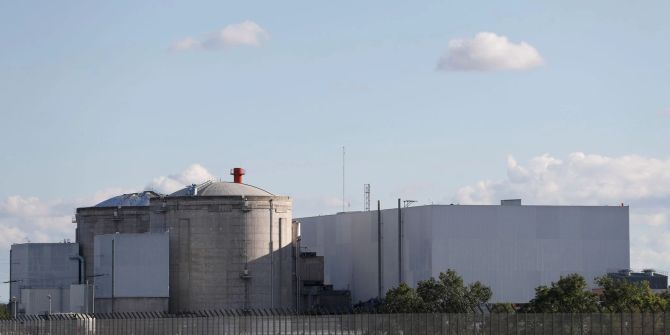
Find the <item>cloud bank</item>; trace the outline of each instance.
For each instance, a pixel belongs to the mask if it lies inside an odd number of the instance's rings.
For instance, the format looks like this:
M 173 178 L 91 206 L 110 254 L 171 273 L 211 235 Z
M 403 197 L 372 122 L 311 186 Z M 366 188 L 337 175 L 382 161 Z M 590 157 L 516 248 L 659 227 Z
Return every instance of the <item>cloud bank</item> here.
M 12 243 L 35 242 L 55 242 L 67 239 L 74 239 L 74 232 L 75 224 L 71 222 L 76 208 L 91 206 L 117 195 L 136 192 L 141 188 L 134 189 L 124 188 L 110 188 L 96 192 L 90 196 L 84 198 L 64 200 L 45 200 L 32 196 L 13 195 L 0 200 L 0 259 Z M 152 190 L 162 193 L 170 193 L 194 183 L 200 183 L 215 177 L 200 164 L 192 164 L 179 173 L 157 177 L 147 184 L 145 189 Z
M 145 186 L 145 190 L 151 190 L 159 193 L 166 194 L 172 193 L 188 185 L 201 183 L 211 179 L 216 179 L 206 168 L 199 164 L 192 164 L 182 171 L 176 174 L 172 174 L 167 176 L 161 176 L 153 179 L 150 183 Z
M 616 205 L 623 203 L 630 205 L 631 241 L 631 266 L 638 268 L 652 267 L 670 270 L 670 194 L 670 159 L 656 159 L 633 155 L 612 157 L 576 152 L 562 160 L 546 154 L 532 158 L 526 164 L 519 164 L 512 156 L 507 159 L 507 179 L 495 181 L 485 180 L 461 188 L 457 191 L 454 201 L 464 204 L 496 204 L 500 199 L 511 198 L 522 198 L 525 203 L 539 204 L 586 205 Z
M 480 32 L 472 38 L 460 38 L 449 41 L 448 46 L 447 53 L 440 58 L 437 67 L 439 70 L 450 71 L 488 71 L 511 70 L 526 70 L 538 67 L 544 64 L 544 60 L 536 49 L 525 42 L 515 43 L 509 41 L 507 37 L 498 35 L 490 32 Z
M 200 38 L 188 37 L 177 41 L 169 48 L 174 51 L 180 51 L 201 49 L 208 50 L 220 50 L 238 46 L 248 46 L 259 47 L 270 37 L 269 33 L 256 23 L 249 20 L 239 23 L 231 24 L 218 31 L 206 34 Z
M 132 192 L 131 190 L 120 188 L 111 188 L 99 191 L 88 197 L 76 199 L 62 200 L 45 200 L 32 196 L 13 195 L 0 200 L 0 260 L 4 256 L 10 245 L 14 243 L 35 242 L 57 242 L 67 239 L 74 240 L 74 231 L 76 224 L 72 222 L 74 211 L 77 207 L 91 206 L 116 195 Z

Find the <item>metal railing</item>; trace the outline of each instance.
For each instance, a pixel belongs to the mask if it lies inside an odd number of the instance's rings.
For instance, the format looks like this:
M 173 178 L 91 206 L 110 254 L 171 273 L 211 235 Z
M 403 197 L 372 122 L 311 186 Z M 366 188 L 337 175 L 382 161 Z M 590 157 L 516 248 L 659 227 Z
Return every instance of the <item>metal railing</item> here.
M 475 313 L 459 314 L 439 313 L 391 314 L 360 312 L 349 312 L 298 314 L 289 311 L 265 310 L 241 311 L 218 310 L 179 314 L 145 313 L 123 313 L 90 315 L 76 314 L 22 317 L 14 320 L 0 320 L 0 335 L 38 334 L 57 335 L 153 335 L 268 334 L 380 334 L 458 335 L 462 334 L 501 335 L 568 335 L 614 334 L 621 335 L 658 335 L 670 333 L 670 313 L 662 312 L 585 313 L 579 314 L 555 313 Z

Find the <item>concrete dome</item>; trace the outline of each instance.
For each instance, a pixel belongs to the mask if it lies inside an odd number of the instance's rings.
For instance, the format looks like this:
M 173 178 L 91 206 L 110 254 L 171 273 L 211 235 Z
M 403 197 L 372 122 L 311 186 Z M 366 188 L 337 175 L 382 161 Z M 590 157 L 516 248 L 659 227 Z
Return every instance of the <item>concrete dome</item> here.
M 97 204 L 93 207 L 115 207 L 138 206 L 148 206 L 151 198 L 161 196 L 153 191 L 145 191 L 140 193 L 135 193 L 125 194 L 113 197 Z
M 188 196 L 273 196 L 273 194 L 257 187 L 251 185 L 240 183 L 217 181 L 209 181 L 198 185 L 192 185 L 170 194 L 171 197 Z

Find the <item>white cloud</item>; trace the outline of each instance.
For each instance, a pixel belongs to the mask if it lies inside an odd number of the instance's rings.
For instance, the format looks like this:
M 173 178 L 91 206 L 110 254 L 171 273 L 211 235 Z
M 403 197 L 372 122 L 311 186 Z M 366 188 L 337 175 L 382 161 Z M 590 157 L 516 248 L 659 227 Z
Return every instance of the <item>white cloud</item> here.
M 74 240 L 74 232 L 76 224 L 71 222 L 76 208 L 81 207 L 92 206 L 111 197 L 121 194 L 132 192 L 132 190 L 120 188 L 110 188 L 98 192 L 88 197 L 65 200 L 45 200 L 32 196 L 13 195 L 0 200 L 0 254 L 8 250 L 11 244 L 28 242 L 55 242 L 67 239 Z
M 7 250 L 12 243 L 20 243 L 28 241 L 35 242 L 45 242 L 62 240 L 67 238 L 71 239 L 74 235 L 74 225 L 71 221 L 74 208 L 64 209 L 64 203 L 60 201 L 55 201 L 47 202 L 34 197 L 10 196 L 0 201 L 0 236 L 0 250 Z
M 670 205 L 670 159 L 657 159 L 633 155 L 614 157 L 581 153 L 569 154 L 566 159 L 558 159 L 547 154 L 535 157 L 522 165 L 509 156 L 507 163 L 507 178 L 499 181 L 480 181 L 472 185 L 463 187 L 458 190 L 454 200 L 463 204 L 493 204 L 504 198 L 522 198 L 525 203 L 541 204 L 616 205 L 623 203 L 630 205 L 631 239 L 631 265 L 637 268 L 654 267 L 670 270 Z
M 509 70 L 525 70 L 534 68 L 543 65 L 544 61 L 538 51 L 532 46 L 525 42 L 515 43 L 509 41 L 507 37 L 498 35 L 490 32 L 480 32 L 473 38 L 460 38 L 449 41 L 447 53 L 440 59 L 437 66 L 439 70 L 452 71 L 486 71 Z
M 198 184 L 211 179 L 216 179 L 206 168 L 199 164 L 192 164 L 179 173 L 166 176 L 161 176 L 153 179 L 145 188 L 147 190 L 152 190 L 161 193 L 169 194 L 191 184 Z
M 66 239 L 74 239 L 75 224 L 71 222 L 76 208 L 92 206 L 111 197 L 121 194 L 135 192 L 139 189 L 119 188 L 109 188 L 96 192 L 90 196 L 82 198 L 76 198 L 65 200 L 45 200 L 32 196 L 13 195 L 0 200 L 0 254 L 4 253 L 12 243 L 22 243 L 27 241 L 36 242 L 54 242 Z M 204 167 L 198 164 L 192 164 L 179 173 L 166 176 L 157 177 L 147 185 L 147 189 L 151 189 L 164 193 L 175 191 L 189 184 L 202 182 L 214 178 Z
M 298 217 L 318 215 L 325 215 L 337 212 L 341 212 L 343 203 L 341 196 L 327 195 L 306 196 L 296 195 L 294 198 L 294 206 L 293 204 L 294 217 Z M 347 210 L 351 209 L 351 203 L 347 200 L 346 207 Z
M 670 108 L 667 108 L 667 109 L 660 111 L 660 115 L 668 117 L 670 117 Z
M 218 50 L 236 46 L 252 46 L 257 47 L 270 38 L 269 33 L 253 21 L 247 20 L 240 23 L 228 25 L 219 31 L 206 34 L 202 38 L 198 39 L 191 37 L 184 38 L 174 43 L 170 48 L 176 51 L 197 49 Z
M 177 51 L 193 49 L 199 48 L 201 45 L 199 41 L 191 37 L 187 37 L 174 43 L 171 47 L 172 50 Z

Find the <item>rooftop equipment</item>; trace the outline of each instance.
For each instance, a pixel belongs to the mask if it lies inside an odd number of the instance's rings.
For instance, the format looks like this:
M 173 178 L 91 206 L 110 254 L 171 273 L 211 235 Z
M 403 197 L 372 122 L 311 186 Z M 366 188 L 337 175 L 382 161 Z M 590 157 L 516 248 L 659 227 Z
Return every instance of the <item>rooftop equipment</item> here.
M 242 168 L 236 167 L 238 168 L 233 168 L 230 173 L 230 174 L 234 176 L 234 183 L 243 183 L 243 177 L 241 176 L 245 175 L 245 170 Z

